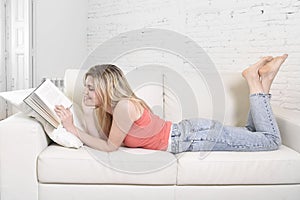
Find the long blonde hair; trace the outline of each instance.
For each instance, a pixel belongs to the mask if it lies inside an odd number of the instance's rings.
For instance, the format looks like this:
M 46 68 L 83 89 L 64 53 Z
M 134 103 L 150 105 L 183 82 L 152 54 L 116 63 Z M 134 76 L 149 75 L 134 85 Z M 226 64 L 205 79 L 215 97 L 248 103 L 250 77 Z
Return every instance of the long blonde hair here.
M 112 122 L 112 115 L 107 112 L 108 108 L 114 108 L 120 100 L 125 99 L 129 99 L 145 108 L 151 111 L 148 105 L 141 99 L 136 96 L 132 90 L 126 78 L 121 69 L 116 66 L 112 64 L 101 64 L 103 65 L 98 65 L 91 67 L 85 75 L 84 80 L 89 76 L 93 78 L 96 96 L 98 98 L 102 105 L 96 109 L 96 115 L 97 115 L 100 127 L 104 133 L 108 136 Z

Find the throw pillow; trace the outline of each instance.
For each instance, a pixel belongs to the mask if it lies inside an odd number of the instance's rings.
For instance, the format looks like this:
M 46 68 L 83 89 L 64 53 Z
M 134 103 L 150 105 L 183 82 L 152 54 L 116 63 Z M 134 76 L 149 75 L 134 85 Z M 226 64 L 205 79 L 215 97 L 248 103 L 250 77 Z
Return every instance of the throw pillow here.
M 34 89 L 35 88 L 29 88 L 31 89 L 17 90 L 5 92 L 1 92 L 0 95 L 4 100 L 5 100 L 11 105 L 18 110 L 30 116 L 30 113 L 33 112 L 31 108 L 26 104 L 23 101 L 23 99 L 27 97 Z
M 83 146 L 83 144 L 78 137 L 77 137 L 71 133 L 67 132 L 63 127 L 58 127 L 60 128 L 56 129 L 53 127 L 45 120 L 39 115 L 35 112 L 25 103 L 22 101 L 35 89 L 33 88 L 29 89 L 19 90 L 5 92 L 1 92 L 0 95 L 5 100 L 20 111 L 24 113 L 28 116 L 32 117 L 41 123 L 45 131 L 51 140 L 60 145 L 66 147 L 75 148 L 79 148 Z M 79 106 L 74 103 L 71 109 L 71 110 L 73 114 L 74 124 L 79 128 L 82 130 L 86 130 L 84 128 L 83 115 L 81 110 Z

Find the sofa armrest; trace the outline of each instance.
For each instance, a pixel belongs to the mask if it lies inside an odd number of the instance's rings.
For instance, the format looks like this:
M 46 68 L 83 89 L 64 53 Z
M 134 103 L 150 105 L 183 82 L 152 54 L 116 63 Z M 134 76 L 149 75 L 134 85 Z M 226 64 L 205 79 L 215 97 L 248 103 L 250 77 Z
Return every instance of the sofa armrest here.
M 281 108 L 275 107 L 274 109 L 273 107 L 274 114 L 276 118 L 280 131 L 282 139 L 282 143 L 292 149 L 300 153 L 300 127 L 299 120 L 300 122 L 300 117 L 299 113 L 296 113 L 292 111 L 283 109 Z
M 50 141 L 44 132 L 42 126 L 35 120 L 28 117 L 21 113 L 18 113 L 0 122 L 0 190 L 0 200 L 9 200 L 26 199 L 37 200 L 38 198 L 37 162 L 37 158 L 41 151 L 42 151 L 48 146 Z

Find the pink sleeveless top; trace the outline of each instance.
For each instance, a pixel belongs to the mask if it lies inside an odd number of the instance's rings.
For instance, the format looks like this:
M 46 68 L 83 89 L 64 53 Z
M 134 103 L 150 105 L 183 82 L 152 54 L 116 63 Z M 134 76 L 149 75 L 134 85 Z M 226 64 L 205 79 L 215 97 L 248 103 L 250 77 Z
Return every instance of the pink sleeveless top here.
M 141 148 L 157 150 L 166 150 L 168 146 L 168 141 L 171 127 L 172 123 L 170 121 L 166 121 L 162 119 L 158 116 L 152 113 L 148 109 L 144 109 L 142 116 L 137 120 L 133 124 L 123 142 L 125 146 L 133 148 Z

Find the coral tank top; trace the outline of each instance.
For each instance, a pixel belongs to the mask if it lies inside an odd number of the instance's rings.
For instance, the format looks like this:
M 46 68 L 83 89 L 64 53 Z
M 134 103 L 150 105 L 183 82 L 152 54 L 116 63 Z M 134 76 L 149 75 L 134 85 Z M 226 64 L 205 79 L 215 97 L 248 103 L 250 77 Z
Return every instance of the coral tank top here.
M 126 136 L 123 142 L 125 146 L 133 148 L 141 148 L 157 150 L 166 150 L 168 146 L 168 141 L 171 127 L 172 123 L 170 121 L 166 121 L 162 119 L 158 116 L 152 113 L 148 109 L 144 109 L 142 116 L 134 122 Z

